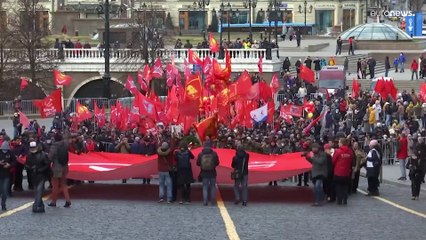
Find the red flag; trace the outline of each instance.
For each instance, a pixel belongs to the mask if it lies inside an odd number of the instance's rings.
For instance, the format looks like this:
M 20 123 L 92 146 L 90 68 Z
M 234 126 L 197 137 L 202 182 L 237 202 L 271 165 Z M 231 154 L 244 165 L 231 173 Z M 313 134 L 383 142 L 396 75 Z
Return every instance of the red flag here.
M 268 102 L 272 97 L 272 92 L 271 88 L 264 82 L 262 81 L 260 82 L 259 83 L 259 95 L 260 99 L 264 100 L 264 102 Z
M 191 101 L 198 101 L 199 103 L 201 96 L 202 98 L 202 86 L 201 77 L 199 73 L 189 76 L 191 77 L 187 79 L 184 96 L 184 100 L 186 101 L 190 100 Z
M 394 100 L 398 99 L 397 98 L 397 88 L 396 88 L 394 83 L 392 79 L 389 79 L 390 91 L 389 93 Z
M 50 95 L 46 96 L 43 100 L 34 100 L 33 103 L 39 110 L 42 118 L 53 116 L 57 113 L 62 111 L 61 94 L 61 89 L 58 89 L 53 91 Z
M 309 134 L 311 130 L 324 116 L 325 112 L 323 111 L 318 117 L 311 122 L 308 126 L 303 129 L 303 132 L 306 136 L 311 135 Z
M 271 84 L 270 82 L 270 87 L 272 91 L 273 94 L 277 93 L 278 90 L 280 86 L 279 85 L 278 75 L 276 74 L 275 73 L 272 77 Z
M 62 87 L 63 85 L 67 86 L 71 83 L 72 79 L 72 77 L 63 73 L 62 73 L 58 70 L 54 69 L 53 71 L 54 77 L 54 84 L 57 86 L 61 85 Z
M 419 97 L 422 102 L 426 102 L 426 83 L 422 83 L 420 88 Z
M 184 73 L 185 83 L 189 77 L 191 74 L 191 73 L 188 63 L 186 59 L 184 59 Z
M 166 69 L 166 78 L 167 86 L 170 87 L 174 84 L 175 80 L 175 78 L 173 66 L 172 64 L 167 64 Z
M 215 53 L 219 51 L 219 45 L 215 38 L 214 37 L 212 33 L 209 33 L 209 43 L 210 51 L 211 49 L 212 53 Z
M 117 107 L 113 105 L 111 106 L 110 117 L 110 122 L 113 126 L 117 125 L 118 119 L 118 114 Z
M 23 128 L 28 128 L 30 123 L 29 119 L 28 118 L 24 113 L 19 111 L 19 120 L 22 125 L 23 126 L 25 127 Z
M 263 56 L 261 55 L 259 59 L 257 64 L 258 66 L 258 70 L 260 75 L 262 75 L 263 71 Z
M 161 58 L 159 57 L 158 56 L 154 64 L 152 73 L 152 77 L 155 78 L 160 78 L 162 77 L 164 73 L 162 65 Z
M 25 77 L 21 77 L 21 80 L 20 89 L 23 90 L 28 86 L 28 79 Z
M 256 83 L 252 85 L 246 96 L 247 99 L 251 100 L 255 99 L 259 99 L 260 94 L 260 90 L 259 83 Z
M 76 111 L 77 117 L 78 122 L 82 122 L 83 121 L 91 118 L 92 116 L 91 112 L 89 110 L 86 106 L 82 105 L 77 101 L 76 107 Z
M 252 86 L 252 83 L 251 78 L 248 72 L 245 70 L 240 76 L 237 81 L 229 86 L 230 91 L 231 99 L 233 99 L 238 96 L 244 96 L 248 94 L 249 93 Z
M 155 105 L 155 103 L 140 93 L 137 93 L 135 96 L 135 101 L 139 107 L 139 111 L 141 115 L 142 116 L 146 116 L 151 118 L 156 121 L 158 118 L 157 111 Z
M 383 77 L 382 79 L 378 79 L 375 86 L 374 91 L 380 95 L 382 99 L 386 99 L 388 94 L 387 95 L 386 90 L 385 81 Z
M 357 81 L 359 80 L 353 79 L 352 84 L 352 98 L 354 98 L 354 99 L 358 97 L 360 92 L 360 83 Z
M 105 106 L 102 107 L 102 109 L 99 109 L 96 103 L 94 105 L 94 113 L 95 119 L 97 123 L 98 127 L 102 128 L 105 124 L 106 123 Z
M 150 82 L 152 79 L 152 71 L 148 64 L 147 63 L 144 67 L 143 74 L 142 72 L 142 77 L 145 81 L 147 85 L 147 89 L 149 90 Z
M 288 106 L 286 106 L 282 105 L 280 109 L 280 117 L 284 119 L 287 123 L 291 124 L 292 122 L 292 114 L 291 116 L 288 112 Z
M 217 129 L 218 131 L 217 124 L 217 116 L 213 116 L 204 120 L 196 125 L 195 124 L 195 128 L 201 141 L 203 141 L 207 138 L 205 137 L 209 137 L 212 139 L 217 138 Z
M 138 82 L 140 85 L 142 91 L 147 92 L 148 90 L 148 83 L 144 77 L 141 71 L 139 70 L 141 69 L 138 69 L 138 73 L 137 74 L 138 78 Z
M 128 75 L 128 76 L 127 80 L 125 84 L 125 88 L 129 91 L 134 95 L 138 92 L 137 88 L 131 76 L 132 75 Z
M 307 82 L 312 84 L 315 83 L 315 75 L 314 71 L 307 67 L 303 65 L 300 66 L 300 71 L 299 75 L 301 79 Z
M 192 49 L 188 49 L 188 62 L 191 64 L 196 64 L 202 66 L 203 66 L 203 62 L 196 53 L 194 53 Z
M 225 52 L 225 70 L 227 74 L 228 78 L 229 78 L 232 72 L 231 64 L 231 60 L 230 55 L 228 49 L 226 49 Z
M 280 114 L 283 115 L 285 114 L 286 115 L 297 117 L 302 117 L 303 112 L 303 108 L 302 106 L 298 106 L 291 104 L 287 104 L 289 105 L 282 105 L 280 109 Z
M 267 109 L 268 107 L 267 119 L 267 123 L 272 124 L 273 120 L 274 122 L 275 110 L 275 104 L 273 100 L 271 100 L 273 99 L 269 100 L 267 104 L 268 104 Z
M 203 73 L 207 75 L 208 73 L 209 75 L 211 68 L 212 70 L 212 62 L 209 56 L 206 56 L 203 62 Z

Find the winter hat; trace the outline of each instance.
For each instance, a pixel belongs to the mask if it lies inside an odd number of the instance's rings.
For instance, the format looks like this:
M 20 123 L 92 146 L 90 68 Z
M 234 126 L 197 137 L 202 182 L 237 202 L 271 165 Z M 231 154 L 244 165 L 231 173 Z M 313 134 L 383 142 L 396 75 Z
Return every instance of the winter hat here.
M 169 148 L 169 144 L 167 142 L 163 142 L 161 146 L 161 149 L 164 150 L 168 149 Z

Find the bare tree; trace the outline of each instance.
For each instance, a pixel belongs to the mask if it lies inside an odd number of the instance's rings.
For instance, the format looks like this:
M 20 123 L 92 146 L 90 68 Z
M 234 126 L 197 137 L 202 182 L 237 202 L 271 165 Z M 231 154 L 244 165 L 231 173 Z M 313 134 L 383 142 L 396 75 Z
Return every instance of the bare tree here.
M 21 69 L 20 74 L 27 76 L 31 79 L 34 84 L 42 88 L 49 89 L 53 89 L 53 81 L 51 81 L 51 70 L 53 69 L 56 58 L 55 54 L 51 54 L 48 50 L 52 44 L 46 41 L 45 38 L 49 32 L 49 28 L 48 11 L 44 9 L 39 3 L 40 0 L 17 0 L 17 7 L 11 10 L 11 15 L 9 18 L 9 25 L 14 46 L 22 51 L 19 61 L 17 63 Z
M 414 12 L 418 12 L 422 10 L 423 2 L 423 0 L 408 0 L 409 9 Z

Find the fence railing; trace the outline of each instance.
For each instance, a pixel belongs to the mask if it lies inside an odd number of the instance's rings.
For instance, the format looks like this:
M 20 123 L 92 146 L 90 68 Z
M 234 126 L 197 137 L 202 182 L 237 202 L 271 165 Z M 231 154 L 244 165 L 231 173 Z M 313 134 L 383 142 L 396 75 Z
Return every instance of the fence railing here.
M 61 50 L 57 49 L 49 49 L 37 50 L 35 53 L 37 58 L 48 58 L 74 62 L 81 60 L 83 61 L 92 60 L 102 60 L 104 57 L 104 49 L 96 48 L 91 48 L 89 49 L 65 49 Z M 278 53 L 279 49 L 228 49 L 229 54 L 231 59 L 237 60 L 256 61 L 261 57 L 267 60 L 278 60 Z M 110 58 L 115 59 L 137 59 L 141 60 L 144 59 L 143 51 L 136 49 L 111 49 Z M 156 51 L 156 55 L 164 59 L 169 59 L 173 56 L 178 62 L 188 58 L 188 49 L 160 49 Z M 28 52 L 23 49 L 5 49 L 0 53 L 10 59 L 19 59 L 23 60 L 28 59 Z M 210 49 L 192 49 L 192 51 L 202 59 L 208 56 L 211 57 L 219 57 L 220 59 L 224 58 L 223 54 L 216 53 L 212 53 Z

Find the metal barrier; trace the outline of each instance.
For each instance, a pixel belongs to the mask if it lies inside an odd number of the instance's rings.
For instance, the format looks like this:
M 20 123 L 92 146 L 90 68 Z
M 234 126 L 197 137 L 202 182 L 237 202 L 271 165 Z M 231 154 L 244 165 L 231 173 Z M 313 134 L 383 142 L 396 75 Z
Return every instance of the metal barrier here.
M 0 116 L 12 116 L 15 112 L 16 109 L 20 109 L 20 111 L 27 115 L 32 114 L 38 114 L 38 109 L 34 106 L 33 101 L 34 100 L 21 100 L 21 101 L 17 103 L 14 101 L 0 101 Z

